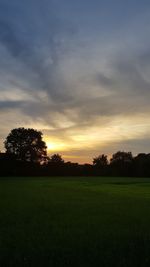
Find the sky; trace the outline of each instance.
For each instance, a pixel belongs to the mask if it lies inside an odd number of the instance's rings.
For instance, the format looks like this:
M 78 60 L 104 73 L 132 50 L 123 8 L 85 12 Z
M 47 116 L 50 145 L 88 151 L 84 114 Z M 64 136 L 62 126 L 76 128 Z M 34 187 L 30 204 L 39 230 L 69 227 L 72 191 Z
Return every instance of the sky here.
M 23 1 L 17 0 L 0 0 L 0 150 L 4 151 L 4 141 L 11 129 L 20 127 L 33 128 L 42 131 L 43 137 L 47 144 L 49 155 L 59 152 L 66 161 L 81 162 L 92 162 L 93 157 L 103 153 L 110 155 L 118 151 L 132 151 L 134 155 L 141 152 L 150 153 L 150 26 L 150 0 L 141 0 L 29 0 Z

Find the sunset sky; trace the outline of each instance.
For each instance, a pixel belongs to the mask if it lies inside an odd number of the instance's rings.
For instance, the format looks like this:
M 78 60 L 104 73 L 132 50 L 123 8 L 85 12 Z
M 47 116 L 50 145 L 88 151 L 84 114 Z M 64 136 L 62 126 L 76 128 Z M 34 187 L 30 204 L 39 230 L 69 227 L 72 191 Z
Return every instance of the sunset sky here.
M 93 157 L 103 153 L 110 155 L 118 150 L 131 151 L 136 154 L 140 152 L 150 152 L 150 0 L 140 0 L 15 0 L 0 0 L 0 150 L 4 151 L 3 142 L 11 129 L 19 127 L 31 127 L 42 131 L 44 139 L 48 145 L 48 154 L 60 153 L 65 160 L 77 162 L 91 162 Z

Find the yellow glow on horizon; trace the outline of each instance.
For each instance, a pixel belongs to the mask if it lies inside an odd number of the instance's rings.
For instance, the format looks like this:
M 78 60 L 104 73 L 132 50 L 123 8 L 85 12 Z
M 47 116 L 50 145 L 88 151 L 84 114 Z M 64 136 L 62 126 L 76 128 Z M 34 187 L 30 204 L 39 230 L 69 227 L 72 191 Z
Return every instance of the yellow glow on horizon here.
M 90 162 L 90 159 L 95 155 L 99 153 L 106 153 L 110 155 L 115 151 L 115 146 L 117 150 L 120 144 L 121 149 L 125 149 L 126 145 L 129 150 L 132 140 L 138 140 L 143 138 L 147 138 L 150 134 L 150 126 L 149 117 L 142 114 L 138 114 L 138 116 L 128 117 L 117 116 L 111 121 L 106 122 L 98 119 L 89 127 L 71 127 L 64 130 L 59 133 L 51 131 L 45 135 L 43 135 L 45 142 L 46 142 L 48 154 L 52 154 L 59 153 L 67 160 L 78 162 Z M 61 136 L 61 132 L 63 133 Z
M 56 152 L 60 151 L 64 150 L 62 151 L 66 150 L 66 144 L 62 142 L 54 140 L 49 140 L 48 137 L 45 141 L 47 146 L 48 152 L 53 151 L 51 152 Z

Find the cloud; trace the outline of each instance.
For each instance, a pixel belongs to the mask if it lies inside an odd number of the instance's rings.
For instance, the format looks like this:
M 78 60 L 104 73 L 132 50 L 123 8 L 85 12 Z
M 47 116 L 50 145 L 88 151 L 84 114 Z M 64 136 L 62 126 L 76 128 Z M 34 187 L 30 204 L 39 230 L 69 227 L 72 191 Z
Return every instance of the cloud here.
M 16 0 L 12 2 L 1 0 L 0 38 L 0 54 L 1 58 L 0 65 L 0 120 L 1 126 L 6 121 L 2 136 L 6 135 L 9 130 L 22 124 L 41 128 L 45 134 L 50 136 L 57 141 L 65 143 L 69 154 L 71 147 L 78 151 L 83 147 L 83 151 L 95 151 L 99 148 L 98 143 L 101 139 L 95 133 L 102 134 L 103 142 L 108 141 L 111 149 L 116 142 L 115 137 L 111 135 L 105 139 L 105 133 L 116 129 L 116 119 L 124 121 L 130 117 L 131 123 L 135 124 L 140 116 L 147 118 L 150 114 L 149 100 L 150 94 L 150 82 L 149 73 L 150 67 L 149 28 L 144 26 L 149 22 L 148 11 L 143 8 L 143 13 L 129 17 L 128 21 L 124 18 L 119 24 L 114 20 L 116 10 L 110 11 L 111 19 L 106 22 L 106 16 L 99 17 L 97 12 L 94 18 L 95 6 L 89 2 L 87 6 L 82 4 L 82 9 L 78 12 L 78 3 L 70 4 L 63 0 L 63 5 L 58 1 L 36 1 L 32 0 L 23 2 Z M 89 24 L 87 24 L 87 13 L 91 15 Z M 143 131 L 148 132 L 147 127 L 142 123 Z M 129 136 L 137 130 L 138 125 L 135 129 L 130 130 Z M 101 6 L 107 16 L 106 6 Z M 110 27 L 112 19 L 115 23 Z M 95 143 L 91 139 L 95 137 Z M 87 144 L 89 139 L 91 145 Z M 126 12 L 130 10 L 126 7 Z M 100 147 L 105 147 L 101 143 Z

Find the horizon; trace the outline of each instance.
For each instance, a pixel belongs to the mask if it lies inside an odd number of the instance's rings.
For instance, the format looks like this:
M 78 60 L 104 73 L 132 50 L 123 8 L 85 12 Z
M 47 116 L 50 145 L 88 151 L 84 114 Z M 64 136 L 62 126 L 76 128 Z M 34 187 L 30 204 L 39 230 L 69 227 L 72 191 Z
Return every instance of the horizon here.
M 73 159 L 72 157 L 72 161 L 68 160 L 68 157 L 59 153 L 55 151 L 53 146 L 53 151 L 50 150 L 51 147 L 49 148 L 44 140 L 42 132 L 32 128 L 26 128 L 22 127 L 20 128 L 16 128 L 11 130 L 11 131 L 7 137 L 4 142 L 5 149 L 2 151 L 0 151 L 0 155 L 1 153 L 3 159 L 3 156 L 11 153 L 12 154 L 18 155 L 16 151 L 17 146 L 18 147 L 20 151 L 20 146 L 22 149 L 22 145 L 26 144 L 27 151 L 30 151 L 31 147 L 34 151 L 34 147 L 31 146 L 34 145 L 37 141 L 37 147 L 38 145 L 37 138 L 32 135 L 33 131 L 38 134 L 39 137 L 40 135 L 41 140 L 43 143 L 43 151 L 46 156 L 48 161 L 52 159 L 52 158 L 56 156 L 60 159 L 65 163 L 72 163 L 84 165 L 88 164 L 92 165 L 96 164 L 94 162 L 98 160 L 99 162 L 99 158 L 106 158 L 107 164 L 109 165 L 114 157 L 120 157 L 120 155 L 124 157 L 129 157 L 130 160 L 135 159 L 142 156 L 142 160 L 144 155 L 149 157 L 150 153 L 140 152 L 137 154 L 133 154 L 132 151 L 123 151 L 121 150 L 115 151 L 111 154 L 106 153 L 108 154 L 102 152 L 101 154 L 93 155 L 93 159 L 92 157 L 89 162 L 85 162 L 83 157 L 81 162 L 80 160 L 79 162 L 80 156 L 78 156 Z M 20 137 L 20 132 L 21 134 L 21 140 Z M 45 147 L 46 149 L 46 155 L 45 152 Z M 30 156 L 32 153 L 29 152 Z M 27 136 L 30 138 L 28 140 Z M 26 135 L 27 131 L 28 135 Z M 34 141 L 32 138 L 34 137 Z M 30 148 L 29 146 L 30 143 Z
M 150 141 L 150 108 L 149 104 L 150 94 L 150 37 L 149 33 L 150 15 L 150 1 L 130 0 L 124 1 L 96 0 L 75 0 L 28 0 L 24 2 L 4 0 L 0 0 L 0 54 L 1 58 L 0 67 L 0 122 L 1 126 L 0 137 L 0 151 L 4 150 L 3 143 L 11 129 L 21 127 L 32 128 L 42 131 L 44 140 L 48 147 L 48 154 L 60 153 L 65 160 L 80 163 L 91 163 L 92 158 L 104 153 L 109 156 L 118 151 L 132 151 L 133 155 L 140 153 L 149 153 Z

